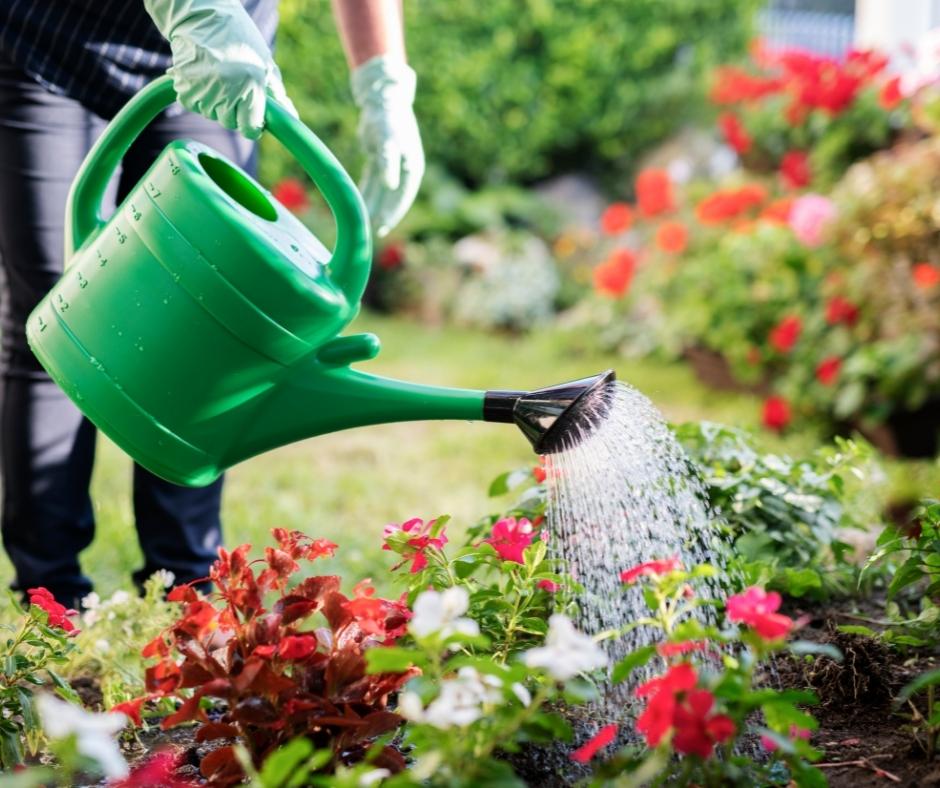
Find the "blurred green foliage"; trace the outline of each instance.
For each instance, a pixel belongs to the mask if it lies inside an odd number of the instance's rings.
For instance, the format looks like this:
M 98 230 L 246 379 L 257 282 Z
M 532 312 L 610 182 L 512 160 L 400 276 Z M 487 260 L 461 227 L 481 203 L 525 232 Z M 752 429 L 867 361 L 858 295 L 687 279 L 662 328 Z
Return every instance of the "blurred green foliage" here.
M 436 162 L 471 185 L 498 182 L 528 182 L 571 169 L 586 169 L 616 178 L 630 171 L 643 151 L 666 137 L 704 106 L 702 83 L 713 64 L 734 59 L 748 41 L 756 0 L 495 0 L 485 3 L 409 0 L 405 5 L 409 59 L 420 77 L 416 108 L 429 161 Z M 351 172 L 358 173 L 360 163 L 355 134 L 357 114 L 348 86 L 348 72 L 327 0 L 283 0 L 276 55 L 289 92 L 304 120 L 326 141 Z M 278 145 L 266 142 L 263 159 L 266 178 L 276 179 L 297 168 Z

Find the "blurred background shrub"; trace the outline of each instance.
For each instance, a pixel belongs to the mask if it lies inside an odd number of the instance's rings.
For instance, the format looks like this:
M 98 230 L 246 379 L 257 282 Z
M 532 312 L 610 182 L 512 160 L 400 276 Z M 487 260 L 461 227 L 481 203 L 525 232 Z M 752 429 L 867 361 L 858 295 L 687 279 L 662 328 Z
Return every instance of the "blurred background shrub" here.
M 482 3 L 442 0 L 411 0 L 405 4 L 409 58 L 420 79 L 416 107 L 428 159 L 472 186 L 498 182 L 530 182 L 573 169 L 588 170 L 614 179 L 632 170 L 642 152 L 671 134 L 704 108 L 703 81 L 714 63 L 733 58 L 744 49 L 750 34 L 755 0 L 490 0 Z M 359 171 L 359 153 L 355 136 L 357 112 L 350 95 L 347 69 L 326 0 L 282 0 L 277 55 L 286 83 L 302 117 L 327 142 L 351 172 Z M 279 179 L 297 170 L 290 158 L 275 145 L 267 144 L 262 161 L 268 178 Z

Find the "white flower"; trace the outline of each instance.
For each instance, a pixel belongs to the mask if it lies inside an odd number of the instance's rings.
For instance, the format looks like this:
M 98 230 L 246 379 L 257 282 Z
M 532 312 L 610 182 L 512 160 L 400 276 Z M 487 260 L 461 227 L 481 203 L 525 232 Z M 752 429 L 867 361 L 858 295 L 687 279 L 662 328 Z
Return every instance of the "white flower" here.
M 549 629 L 544 647 L 532 648 L 524 654 L 524 662 L 528 667 L 545 669 L 555 680 L 564 681 L 584 672 L 607 666 L 608 658 L 604 651 L 594 642 L 592 638 L 577 631 L 568 617 L 560 614 L 553 614 L 549 620 Z
M 95 761 L 108 779 L 127 776 L 129 769 L 113 736 L 124 728 L 129 719 L 122 713 L 111 712 L 100 714 L 88 712 L 77 706 L 63 701 L 50 694 L 40 694 L 36 701 L 44 731 L 50 739 L 62 739 L 74 734 L 79 753 Z
M 112 595 L 108 601 L 108 605 L 120 606 L 126 604 L 131 598 L 129 593 L 124 590 L 117 590 Z
M 416 692 L 405 691 L 399 694 L 397 707 L 396 710 L 398 714 L 405 718 L 416 722 L 421 721 L 424 715 L 424 708 L 421 699 Z
M 102 653 L 108 653 L 110 650 L 110 643 L 105 639 L 99 639 L 95 641 L 95 648 Z
M 420 698 L 413 692 L 402 693 L 399 698 L 397 712 L 409 720 L 425 723 L 441 729 L 447 729 L 453 727 L 464 727 L 473 723 L 483 715 L 484 706 L 496 704 L 502 701 L 501 680 L 495 676 L 485 675 L 481 676 L 474 667 L 462 667 L 455 678 L 442 681 L 439 696 L 424 710 Z
M 369 786 L 375 785 L 391 775 L 390 770 L 383 768 L 377 768 L 363 774 L 359 777 L 358 784 L 361 788 L 366 788 Z
M 409 630 L 415 637 L 422 638 L 437 632 L 443 639 L 455 633 L 467 635 L 479 635 L 479 628 L 476 622 L 468 618 L 461 617 L 469 608 L 469 594 L 463 587 L 453 587 L 440 592 L 430 590 L 418 595 L 413 607 L 413 616 L 409 624 Z
M 98 607 L 101 601 L 97 592 L 92 591 L 81 599 L 81 605 L 87 610 L 92 610 Z
M 165 588 L 169 588 L 175 583 L 175 575 L 172 571 L 165 569 L 160 569 L 153 573 L 152 577 L 159 579 L 161 585 Z
M 510 689 L 524 707 L 528 707 L 532 701 L 532 697 L 530 691 L 522 684 L 518 682 L 512 684 Z

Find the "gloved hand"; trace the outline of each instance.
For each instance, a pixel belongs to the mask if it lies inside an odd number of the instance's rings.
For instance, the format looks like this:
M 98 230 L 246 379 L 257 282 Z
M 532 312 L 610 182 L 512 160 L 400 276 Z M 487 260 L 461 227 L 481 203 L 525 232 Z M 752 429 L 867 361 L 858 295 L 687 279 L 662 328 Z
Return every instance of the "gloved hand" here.
M 414 201 L 424 173 L 425 159 L 416 119 L 412 107 L 415 94 L 416 74 L 403 60 L 386 56 L 379 56 L 369 60 L 354 70 L 351 76 L 353 98 L 361 110 L 358 134 L 367 157 L 366 166 L 360 188 L 377 234 L 383 236 L 399 223 Z
M 286 94 L 279 70 L 274 62 L 269 48 L 252 20 L 238 0 L 144 0 L 145 8 L 162 34 L 169 40 L 174 62 L 170 70 L 179 100 L 183 106 L 242 134 L 251 139 L 259 137 L 263 128 L 266 92 L 296 116 L 296 111 Z

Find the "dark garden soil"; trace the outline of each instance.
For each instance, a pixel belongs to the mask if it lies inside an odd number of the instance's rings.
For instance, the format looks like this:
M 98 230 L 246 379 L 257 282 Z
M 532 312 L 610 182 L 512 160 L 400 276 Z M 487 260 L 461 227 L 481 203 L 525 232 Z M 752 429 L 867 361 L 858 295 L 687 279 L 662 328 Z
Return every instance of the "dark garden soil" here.
M 809 621 L 799 634 L 803 639 L 834 644 L 846 657 L 841 664 L 823 656 L 801 662 L 792 657 L 778 662 L 777 669 L 782 687 L 814 689 L 822 703 L 811 710 L 819 722 L 819 730 L 812 736 L 812 744 L 825 753 L 818 765 L 824 770 L 833 788 L 867 788 L 871 786 L 940 786 L 940 758 L 926 759 L 923 735 L 915 736 L 911 729 L 912 704 L 896 708 L 894 700 L 903 686 L 925 671 L 940 665 L 937 655 L 900 654 L 869 638 L 838 632 L 836 626 L 860 623 L 877 630 L 875 622 L 885 608 L 876 601 L 851 600 L 822 608 L 792 605 L 788 612 L 795 616 L 809 616 Z M 925 712 L 923 700 L 915 699 L 917 713 Z

